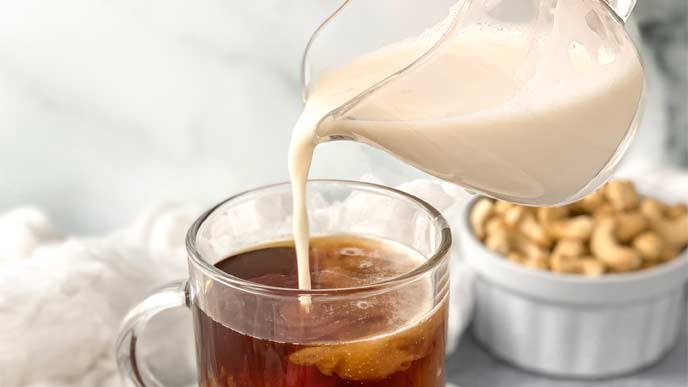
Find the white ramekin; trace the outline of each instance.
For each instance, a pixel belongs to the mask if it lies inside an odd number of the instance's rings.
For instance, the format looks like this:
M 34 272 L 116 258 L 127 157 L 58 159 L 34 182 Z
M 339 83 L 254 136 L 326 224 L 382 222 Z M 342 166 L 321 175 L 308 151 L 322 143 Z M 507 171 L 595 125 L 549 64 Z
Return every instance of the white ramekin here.
M 593 278 L 571 275 L 562 275 L 530 269 L 509 261 L 501 256 L 488 250 L 470 231 L 468 215 L 477 198 L 465 207 L 460 233 L 463 257 L 478 273 L 476 285 L 476 305 L 472 331 L 477 340 L 495 356 L 526 370 L 559 377 L 604 378 L 632 372 L 656 362 L 674 346 L 681 328 L 686 307 L 685 284 L 688 279 L 688 254 L 684 251 L 680 257 L 669 263 L 644 271 Z

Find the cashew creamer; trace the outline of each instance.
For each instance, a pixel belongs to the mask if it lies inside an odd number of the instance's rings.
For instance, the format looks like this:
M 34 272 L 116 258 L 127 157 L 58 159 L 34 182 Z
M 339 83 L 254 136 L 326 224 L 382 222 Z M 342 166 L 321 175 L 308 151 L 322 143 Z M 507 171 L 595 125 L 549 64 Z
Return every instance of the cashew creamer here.
M 366 143 L 391 153 L 403 161 L 439 178 L 506 199 L 529 204 L 553 204 L 566 201 L 585 188 L 609 162 L 634 126 L 643 87 L 643 71 L 633 44 L 607 36 L 614 31 L 600 31 L 600 21 L 591 20 L 575 2 L 565 2 L 556 12 L 565 12 L 567 16 L 557 15 L 549 36 L 534 40 L 525 33 L 494 28 L 474 27 L 451 32 L 441 45 L 432 50 L 424 38 L 400 42 L 358 58 L 325 74 L 311 84 L 304 110 L 293 131 L 289 155 L 290 176 L 293 188 L 294 230 L 299 266 L 299 287 L 309 289 L 308 242 L 309 235 L 305 188 L 315 145 L 332 138 L 347 138 Z

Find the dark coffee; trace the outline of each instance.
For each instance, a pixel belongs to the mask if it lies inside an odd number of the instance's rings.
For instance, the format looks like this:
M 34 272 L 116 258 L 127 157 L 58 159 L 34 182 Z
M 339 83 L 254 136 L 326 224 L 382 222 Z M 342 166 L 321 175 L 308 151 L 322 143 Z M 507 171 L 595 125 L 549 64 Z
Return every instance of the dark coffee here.
M 269 319 L 280 319 L 281 331 L 307 332 L 309 337 L 318 339 L 304 343 L 275 340 L 275 337 L 291 337 L 278 330 L 262 329 L 261 337 L 246 334 L 216 322 L 209 314 L 194 305 L 194 311 L 200 387 L 329 387 L 350 386 L 373 387 L 443 387 L 446 322 L 446 299 L 440 300 L 435 307 L 427 307 L 433 296 L 428 281 L 406 289 L 360 300 L 355 298 L 329 303 L 314 302 L 308 309 L 296 301 L 276 310 L 266 310 L 261 302 L 240 307 L 256 316 L 254 324 L 273 324 Z M 422 261 L 417 253 L 388 242 L 358 237 L 342 236 L 323 238 L 314 238 L 311 242 L 310 254 L 313 289 L 349 288 L 372 284 L 395 277 L 416 268 Z M 229 274 L 252 282 L 284 288 L 298 288 L 295 253 L 291 243 L 281 243 L 262 247 L 227 258 L 215 266 Z M 414 316 L 423 310 L 432 312 Z

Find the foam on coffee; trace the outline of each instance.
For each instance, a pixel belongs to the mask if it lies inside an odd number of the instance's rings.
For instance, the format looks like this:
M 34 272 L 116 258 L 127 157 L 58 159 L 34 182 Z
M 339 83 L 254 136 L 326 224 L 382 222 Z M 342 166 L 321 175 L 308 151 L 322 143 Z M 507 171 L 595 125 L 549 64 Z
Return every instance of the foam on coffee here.
M 293 333 L 308 330 L 309 342 L 337 342 L 389 334 L 398 331 L 423 319 L 432 308 L 433 303 L 432 286 L 429 278 L 425 277 L 396 290 L 366 298 L 348 299 L 322 306 L 316 300 L 306 313 L 297 302 L 281 305 L 278 328 L 268 334 L 255 330 L 249 331 L 234 324 L 233 329 L 259 337 L 288 341 L 294 339 Z M 310 243 L 309 262 L 313 289 L 345 289 L 377 284 L 412 271 L 421 265 L 426 260 L 419 252 L 393 241 L 349 235 L 338 235 L 313 238 Z M 293 241 L 281 241 L 253 247 L 249 251 L 237 254 L 215 265 L 220 269 L 237 277 L 256 283 L 284 288 L 298 289 L 298 273 Z M 341 325 L 353 320 L 366 322 L 365 328 L 370 334 L 358 329 L 354 331 Z M 347 316 L 347 321 L 341 321 L 343 316 Z

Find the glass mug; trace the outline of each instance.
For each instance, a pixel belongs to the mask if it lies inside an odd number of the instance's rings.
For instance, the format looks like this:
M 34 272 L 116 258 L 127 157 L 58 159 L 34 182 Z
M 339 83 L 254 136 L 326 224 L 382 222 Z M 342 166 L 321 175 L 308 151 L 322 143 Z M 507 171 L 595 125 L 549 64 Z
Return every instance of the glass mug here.
M 304 291 L 258 284 L 225 273 L 214 265 L 226 258 L 266 243 L 291 239 L 291 189 L 288 183 L 263 187 L 233 196 L 203 214 L 190 228 L 186 240 L 189 259 L 189 279 L 166 286 L 140 303 L 124 319 L 116 345 L 118 367 L 123 378 L 138 387 L 162 387 L 143 359 L 138 358 L 137 343 L 149 319 L 167 309 L 187 306 L 193 311 L 199 385 L 203 387 L 332 387 L 351 385 L 385 387 L 441 387 L 445 386 L 444 363 L 449 285 L 448 263 L 452 239 L 449 227 L 440 213 L 424 201 L 403 192 L 374 184 L 329 180 L 312 180 L 308 184 L 312 236 L 350 235 L 383 240 L 407 247 L 423 256 L 423 262 L 410 272 L 364 286 Z M 360 328 L 367 318 L 376 324 L 374 333 Z M 307 300 L 310 312 L 293 314 Z M 352 305 L 360 308 L 357 313 L 350 313 Z M 404 304 L 412 313 L 401 313 Z

